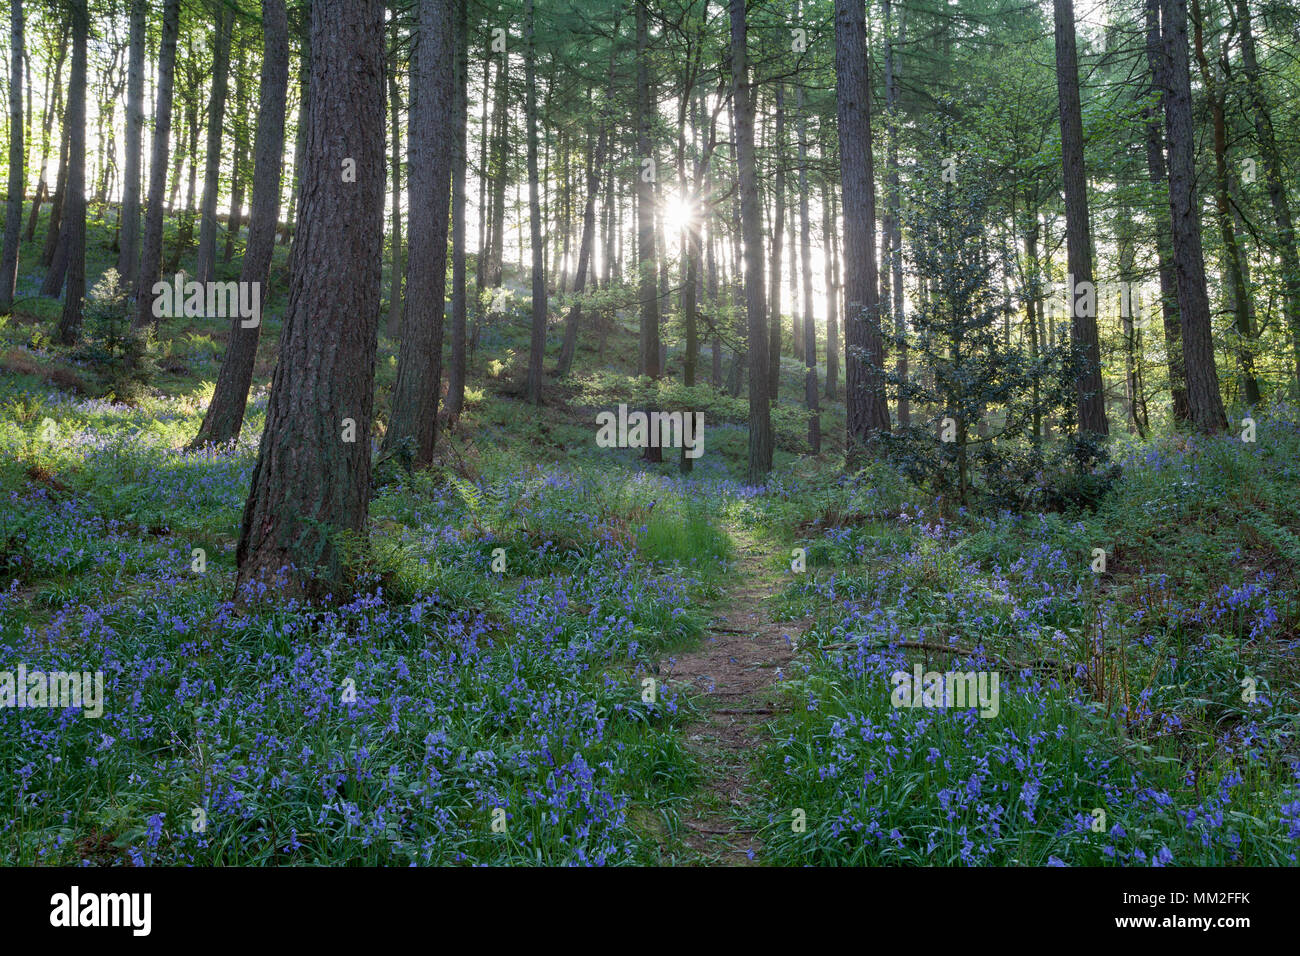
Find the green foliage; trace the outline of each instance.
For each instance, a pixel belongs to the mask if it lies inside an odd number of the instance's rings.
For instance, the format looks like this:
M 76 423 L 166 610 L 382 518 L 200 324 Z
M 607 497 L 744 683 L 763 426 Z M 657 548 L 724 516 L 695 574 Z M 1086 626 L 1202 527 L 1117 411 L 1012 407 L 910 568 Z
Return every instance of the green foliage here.
M 134 403 L 146 392 L 158 372 L 157 350 L 151 329 L 132 329 L 126 291 L 122 288 L 116 270 L 108 269 L 84 301 L 83 338 L 79 348 L 74 351 L 74 358 L 90 365 L 101 394 L 127 404 Z

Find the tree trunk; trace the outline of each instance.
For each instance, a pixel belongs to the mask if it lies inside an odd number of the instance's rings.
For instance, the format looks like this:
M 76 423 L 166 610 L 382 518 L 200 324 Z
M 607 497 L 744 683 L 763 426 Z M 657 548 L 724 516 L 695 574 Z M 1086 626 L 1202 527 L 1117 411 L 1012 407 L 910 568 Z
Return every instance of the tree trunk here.
M 1169 154 L 1169 198 L 1171 210 L 1173 247 L 1177 280 L 1184 363 L 1187 379 L 1190 420 L 1204 433 L 1225 431 L 1227 424 L 1219 388 L 1204 267 L 1198 204 L 1195 188 L 1194 128 L 1191 100 L 1186 10 L 1186 0 L 1162 0 L 1166 123 Z
M 418 43 L 414 64 L 409 143 L 407 295 L 389 425 L 384 437 L 383 453 L 407 455 L 401 444 L 408 441 L 412 463 L 421 467 L 431 462 L 436 439 L 437 409 L 441 385 L 451 161 L 453 154 L 451 138 L 454 76 L 452 0 L 420 0 Z
M 750 485 L 760 485 L 771 470 L 773 458 L 773 439 L 767 378 L 769 371 L 764 309 L 761 215 L 754 141 L 754 116 L 753 91 L 748 82 L 746 0 L 730 0 L 731 56 L 742 230 L 744 235 L 745 283 L 749 354 L 749 447 L 747 480 Z
M 130 14 L 129 57 L 127 92 L 125 162 L 117 270 L 121 287 L 129 292 L 133 291 L 139 266 L 141 202 L 141 160 L 144 114 L 144 79 L 147 0 L 132 0 Z
M 775 401 L 779 397 L 782 308 L 782 265 L 785 212 L 784 113 L 784 88 L 779 82 L 775 90 L 775 135 L 773 150 L 775 168 L 774 183 L 774 200 L 770 249 L 769 329 L 768 368 L 767 378 L 770 398 Z M 799 348 L 792 337 L 793 352 L 797 354 Z
M 909 372 L 909 361 L 904 306 L 901 224 L 901 199 L 899 149 L 900 126 L 898 117 L 899 79 L 898 54 L 894 47 L 892 30 L 886 25 L 886 94 L 888 125 L 887 165 L 888 199 L 887 229 L 884 238 L 889 251 L 888 265 L 892 278 L 890 284 L 891 296 L 881 306 L 889 306 L 892 300 L 894 333 L 897 341 L 897 355 L 895 372 L 900 384 L 897 402 L 898 425 L 905 428 L 910 425 L 910 399 L 906 391 Z M 900 7 L 898 33 L 900 46 L 906 41 L 906 7 Z M 887 25 L 892 5 L 886 0 L 885 7 Z
M 453 112 L 454 153 L 452 163 L 452 233 L 453 263 L 451 357 L 446 408 L 450 418 L 458 417 L 463 407 L 466 373 L 466 315 L 467 311 L 466 240 L 466 176 L 468 160 L 467 126 L 468 120 L 468 21 L 467 0 L 454 0 L 454 50 L 455 66 Z
M 1203 18 L 1198 0 L 1192 0 L 1194 27 L 1194 51 L 1211 111 L 1215 173 L 1215 207 L 1223 248 L 1223 268 L 1228 280 L 1228 287 L 1237 335 L 1236 349 L 1242 387 L 1241 395 L 1247 406 L 1258 406 L 1261 396 L 1255 373 L 1251 345 L 1253 339 L 1249 291 L 1245 280 L 1243 263 L 1232 213 L 1230 194 L 1230 176 L 1227 165 L 1227 126 L 1225 116 L 1225 91 L 1221 90 L 1204 48 Z
M 401 157 L 400 96 L 397 80 L 397 63 L 398 31 L 394 17 L 392 44 L 387 73 L 388 98 L 391 138 L 390 185 L 393 209 L 392 222 L 392 247 L 389 304 L 389 313 L 387 319 L 387 333 L 390 338 L 397 338 L 401 330 L 403 306 L 403 276 L 401 196 L 402 192 Z
M 229 67 L 234 15 L 225 0 L 215 0 L 216 28 L 216 41 L 213 64 L 213 84 L 209 103 L 203 191 L 200 206 L 200 225 L 196 272 L 197 281 L 205 283 L 215 278 L 217 227 L 216 210 L 220 180 L 221 148 L 229 81 Z
M 496 102 L 494 108 L 494 120 L 496 127 L 496 134 L 494 138 L 492 166 L 493 190 L 492 226 L 487 280 L 489 287 L 501 286 L 504 257 L 505 202 L 507 181 L 506 154 L 508 143 L 508 122 L 509 100 L 507 76 L 508 52 L 503 52 L 497 75 Z
M 1080 433 L 1107 435 L 1108 430 L 1095 309 L 1096 298 L 1093 284 L 1092 255 L 1075 34 L 1073 0 L 1054 0 L 1055 22 L 1056 66 L 1067 233 L 1067 256 L 1069 277 L 1067 296 L 1071 306 L 1071 342 L 1084 364 L 1076 384 L 1077 404 L 1077 425 Z M 1092 314 L 1085 308 L 1087 291 L 1092 286 Z
M 248 239 L 241 266 L 240 283 L 256 284 L 261 304 L 267 301 L 267 281 L 278 229 L 288 83 L 289 45 L 285 0 L 262 0 L 262 27 L 264 43 L 259 92 L 259 105 Z M 228 341 L 212 399 L 193 445 L 221 444 L 239 437 L 254 369 L 260 331 L 260 314 L 258 323 L 248 328 L 238 316 L 232 319 Z
M 48 268 L 53 264 L 59 245 L 62 217 L 67 188 L 68 158 L 70 139 L 70 129 L 66 106 L 60 121 L 62 129 L 58 170 L 56 176 L 56 187 L 52 199 L 50 216 L 47 225 L 47 231 L 42 253 L 42 264 Z M 58 295 L 62 280 L 60 273 L 59 284 L 52 293 L 48 293 L 42 288 L 42 295 Z M 46 283 L 50 278 L 47 272 Z
M 838 265 L 836 253 L 836 238 L 834 193 L 828 182 L 824 182 L 822 190 L 823 234 L 823 252 L 827 306 L 826 353 L 826 381 L 825 398 L 833 401 L 837 396 L 839 365 L 839 320 L 838 316 L 839 294 Z
M 293 247 L 289 296 L 267 418 L 243 519 L 237 553 L 239 586 L 271 578 L 290 565 L 289 594 L 334 592 L 343 584 L 339 536 L 365 534 L 371 487 L 371 419 L 382 274 L 381 258 L 384 205 L 384 0 L 314 0 L 311 21 L 312 60 L 300 213 Z M 345 182 L 339 172 L 344 159 L 356 160 L 357 182 Z M 416 193 L 416 206 L 437 201 L 431 193 Z M 422 97 L 426 108 L 432 107 L 433 91 Z M 435 130 L 421 130 L 422 147 Z
M 231 176 L 231 200 L 222 258 L 223 264 L 233 260 L 235 242 L 243 226 L 243 208 L 245 196 L 248 155 L 247 102 L 245 71 L 245 44 L 240 42 L 235 67 L 234 113 L 236 118 L 231 129 L 235 140 Z
M 526 59 L 525 64 L 526 86 L 527 159 L 529 183 L 530 243 L 532 255 L 531 335 L 527 381 L 527 400 L 534 405 L 540 405 L 543 380 L 543 365 L 548 316 L 546 275 L 544 257 L 538 164 L 538 111 L 536 93 L 535 13 L 533 0 L 526 0 Z
M 801 84 L 797 91 L 799 173 L 800 251 L 802 279 L 804 352 L 806 372 L 805 397 L 809 414 L 809 441 L 812 454 L 819 454 L 821 449 L 821 435 L 819 409 L 819 392 L 816 363 L 816 329 L 812 300 L 812 272 L 807 141 L 807 118 L 804 99 L 804 90 Z
M 64 346 L 76 342 L 82 324 L 86 274 L 86 131 L 87 53 L 89 27 L 88 0 L 70 0 L 70 13 L 73 45 L 67 117 L 70 133 L 66 207 L 61 228 L 60 253 L 51 269 L 52 274 L 57 268 L 61 259 L 66 269 L 66 288 L 64 304 L 58 328 L 58 339 Z
M 1292 339 L 1296 384 L 1300 389 L 1300 254 L 1297 250 L 1297 236 L 1285 186 L 1285 171 L 1279 151 L 1269 108 L 1264 95 L 1247 0 L 1235 0 L 1242 43 L 1242 60 L 1247 82 L 1246 87 L 1264 166 L 1266 188 L 1273 211 L 1276 228 L 1276 244 L 1281 262 L 1285 292 L 1283 306 L 1284 315 Z
M 1177 277 L 1173 261 L 1171 227 L 1167 218 L 1157 213 L 1154 219 L 1161 298 L 1161 311 L 1166 349 L 1174 421 L 1185 421 L 1189 419 L 1180 319 L 1178 313 Z M 1144 109 L 1148 174 L 1158 203 L 1168 203 L 1163 121 L 1164 107 L 1164 54 L 1160 26 L 1160 0 L 1145 0 L 1146 50 L 1154 103 Z
M 39 177 L 34 201 L 28 219 L 23 241 L 33 243 L 40 207 L 44 198 L 48 198 L 47 172 L 52 124 L 55 116 L 61 108 L 63 87 L 62 80 L 62 71 L 67 49 L 67 32 L 65 27 L 60 30 L 53 71 L 53 89 L 50 83 L 50 72 L 47 67 L 44 99 L 47 105 L 43 111 L 42 128 L 42 149 L 39 167 Z M 61 151 L 60 170 L 63 161 Z
M 155 125 L 153 135 L 149 190 L 140 268 L 136 289 L 136 313 L 133 324 L 137 329 L 154 322 L 152 290 L 161 273 L 163 229 L 163 199 L 165 190 L 172 115 L 176 47 L 179 23 L 179 0 L 165 0 L 159 54 Z
M 25 187 L 23 100 L 24 18 L 21 0 L 11 0 L 10 86 L 9 90 L 10 116 L 9 176 L 3 244 L 3 250 L 0 254 L 0 311 L 11 311 L 13 303 L 18 265 L 22 210 Z
M 883 380 L 884 350 L 879 324 L 880 309 L 875 247 L 875 203 L 871 133 L 871 92 L 867 61 L 863 0 L 835 0 L 837 107 L 844 217 L 846 364 L 847 457 L 851 466 L 862 458 L 862 445 L 877 433 L 889 433 L 890 423 Z

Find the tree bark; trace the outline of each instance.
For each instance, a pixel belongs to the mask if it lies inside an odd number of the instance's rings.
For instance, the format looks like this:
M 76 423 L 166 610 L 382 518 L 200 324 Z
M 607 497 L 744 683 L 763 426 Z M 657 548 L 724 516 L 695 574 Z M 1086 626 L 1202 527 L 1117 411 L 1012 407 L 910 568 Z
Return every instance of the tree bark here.
M 312 59 L 300 212 L 293 246 L 289 297 L 267 417 L 237 546 L 238 586 L 264 580 L 292 566 L 286 589 L 290 594 L 334 592 L 344 583 L 339 536 L 365 534 L 371 486 L 371 419 L 382 274 L 381 262 L 384 196 L 384 0 L 314 0 L 311 19 Z M 346 182 L 340 172 L 345 159 L 355 160 L 356 182 Z M 435 201 L 433 195 L 416 193 L 418 205 Z M 421 130 L 421 147 L 435 130 Z M 432 106 L 432 91 L 422 97 L 427 109 Z M 430 75 L 436 65 L 425 57 Z M 356 430 L 347 441 L 349 423 Z
M 452 50 L 452 0 L 421 0 L 419 7 L 418 45 L 414 62 L 409 137 L 407 295 L 389 425 L 383 443 L 384 454 L 397 454 L 402 442 L 409 442 L 413 465 L 424 466 L 431 462 L 436 439 L 437 411 L 441 383 L 450 187 L 452 108 L 454 73 Z
M 139 265 L 140 244 L 141 192 L 141 160 L 144 114 L 144 79 L 147 0 L 132 0 L 130 14 L 129 56 L 127 92 L 125 160 L 118 263 L 117 267 L 121 287 L 129 292 L 133 290 Z
M 11 311 L 13 303 L 19 258 L 19 251 L 25 183 L 23 109 L 24 18 L 21 0 L 11 0 L 11 32 L 9 96 L 10 106 L 10 132 L 8 188 L 2 253 L 0 251 L 0 311 Z
M 894 330 L 897 352 L 895 374 L 900 383 L 897 404 L 898 425 L 905 428 L 910 425 L 910 400 L 905 387 L 909 373 L 909 361 L 904 306 L 901 224 L 901 199 L 899 149 L 900 127 L 898 115 L 899 85 L 898 53 L 895 49 L 892 31 L 888 24 L 892 10 L 891 0 L 885 0 L 886 26 L 886 95 L 888 126 L 887 167 L 888 200 L 887 227 L 884 240 L 888 248 L 888 266 L 892 279 L 889 285 L 891 295 L 887 297 L 881 307 L 892 305 Z M 906 7 L 900 7 L 898 33 L 900 46 L 906 41 Z
M 140 269 L 136 286 L 136 313 L 133 324 L 137 329 L 154 322 L 152 311 L 153 297 L 152 290 L 161 274 L 163 229 L 163 201 L 166 184 L 168 154 L 171 128 L 176 50 L 179 22 L 179 0 L 165 0 L 159 53 L 155 125 L 153 135 L 148 202 L 145 215 L 145 226 Z
M 243 208 L 247 183 L 248 150 L 249 144 L 247 121 L 247 99 L 245 69 L 245 46 L 242 41 L 238 47 L 234 71 L 235 75 L 234 108 L 235 119 L 232 125 L 232 133 L 235 141 L 232 163 L 230 213 L 227 222 L 222 260 L 224 264 L 233 260 L 234 245 L 243 227 Z
M 398 32 L 395 16 L 393 22 L 392 50 L 387 71 L 388 102 L 391 133 L 390 183 L 393 210 L 392 221 L 392 247 L 389 302 L 389 311 L 387 319 L 387 333 L 392 339 L 400 336 L 403 308 L 403 250 L 401 204 L 402 182 L 400 109 L 401 105 L 397 77 L 397 60 Z
M 785 211 L 785 195 L 784 122 L 785 118 L 783 85 L 778 83 L 775 90 L 775 135 L 773 147 L 774 165 L 774 200 L 770 248 L 769 323 L 768 373 L 767 378 L 770 398 L 775 401 L 779 395 L 782 310 L 781 298 Z M 798 346 L 792 337 L 793 352 L 797 354 Z
M 834 193 L 827 181 L 822 189 L 823 231 L 823 252 L 827 306 L 826 353 L 826 380 L 825 397 L 832 401 L 837 397 L 839 366 L 839 319 L 838 315 L 839 295 L 838 264 L 836 252 L 836 238 Z
M 835 0 L 837 108 L 844 218 L 846 365 L 847 458 L 851 466 L 862 458 L 862 445 L 877 433 L 888 433 L 891 429 L 883 382 L 884 348 L 879 323 L 880 309 L 875 246 L 875 201 L 871 136 L 871 93 L 866 50 L 863 0 Z
M 809 414 L 809 443 L 812 454 L 819 454 L 821 450 L 821 435 L 819 409 L 819 392 L 816 363 L 816 329 L 812 299 L 811 229 L 810 223 L 807 136 L 807 120 L 803 86 L 797 89 L 799 176 L 800 196 L 799 204 L 800 220 L 800 250 L 802 281 L 802 291 L 805 373 L 805 399 Z
M 1178 311 L 1177 279 L 1173 259 L 1170 221 L 1158 212 L 1154 216 L 1159 279 L 1161 290 L 1161 312 L 1167 358 L 1174 421 L 1187 421 L 1189 417 L 1180 321 Z M 1168 204 L 1164 133 L 1164 55 L 1160 24 L 1160 0 L 1145 0 L 1146 50 L 1152 91 L 1157 101 L 1144 110 L 1148 174 L 1158 203 Z
M 526 0 L 526 59 L 525 64 L 526 86 L 527 160 L 529 183 L 529 205 L 530 243 L 532 255 L 531 335 L 527 381 L 527 400 L 534 405 L 541 405 L 543 377 L 543 365 L 548 316 L 546 275 L 544 257 L 538 164 L 538 112 L 536 90 L 535 10 L 533 0 Z
M 1108 430 L 1095 309 L 1095 287 L 1092 288 L 1093 314 L 1084 309 L 1086 290 L 1093 282 L 1092 254 L 1075 34 L 1073 0 L 1054 0 L 1057 83 L 1067 230 L 1067 261 L 1071 285 L 1067 289 L 1067 299 L 1071 305 L 1071 343 L 1085 363 L 1076 384 L 1078 430 L 1082 433 L 1106 435 Z
M 760 485 L 771 470 L 773 458 L 773 439 L 767 378 L 769 371 L 768 345 L 765 328 L 761 220 L 754 138 L 754 116 L 753 91 L 748 82 L 746 0 L 730 0 L 731 54 L 741 217 L 745 248 L 744 255 L 745 286 L 749 356 L 749 446 L 747 480 L 750 485 Z
M 66 205 L 61 228 L 60 253 L 51 269 L 52 274 L 58 269 L 61 259 L 66 270 L 65 300 L 58 328 L 58 340 L 65 345 L 72 345 L 79 336 L 83 315 L 86 263 L 86 132 L 87 54 L 89 27 L 87 0 L 69 0 L 73 44 L 67 118 L 70 131 L 69 142 L 69 164 Z
M 1187 378 L 1190 420 L 1201 432 L 1212 433 L 1226 430 L 1227 424 L 1219 388 L 1204 267 L 1198 204 L 1195 187 L 1194 129 L 1191 100 L 1186 5 L 1186 0 L 1162 0 L 1166 123 L 1169 154 L 1169 197 L 1185 371 Z
M 446 408 L 450 417 L 458 417 L 463 407 L 466 373 L 466 320 L 467 316 L 466 233 L 466 176 L 468 160 L 467 126 L 468 120 L 468 21 L 467 0 L 454 0 L 455 14 L 454 54 L 455 65 L 453 115 L 455 152 L 452 163 L 452 234 L 453 264 L 451 357 Z

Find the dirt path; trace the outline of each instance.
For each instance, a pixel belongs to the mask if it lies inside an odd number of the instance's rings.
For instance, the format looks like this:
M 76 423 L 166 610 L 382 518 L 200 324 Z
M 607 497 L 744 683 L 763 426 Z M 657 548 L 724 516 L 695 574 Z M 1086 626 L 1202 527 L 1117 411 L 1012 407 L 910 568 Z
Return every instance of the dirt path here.
M 755 777 L 752 758 L 767 740 L 765 725 L 781 707 L 775 691 L 779 669 L 788 667 L 793 655 L 791 640 L 797 636 L 798 622 L 773 623 L 768 615 L 766 600 L 777 592 L 783 582 L 763 563 L 760 546 L 747 536 L 733 529 L 736 557 L 731 584 L 716 605 L 712 624 L 700 649 L 675 656 L 665 677 L 691 694 L 703 694 L 704 719 L 685 728 L 688 748 L 698 757 L 704 776 L 692 805 L 683 811 L 683 841 L 697 855 L 699 864 L 748 865 L 762 846 L 753 829 L 746 829 L 742 817 L 763 783 Z

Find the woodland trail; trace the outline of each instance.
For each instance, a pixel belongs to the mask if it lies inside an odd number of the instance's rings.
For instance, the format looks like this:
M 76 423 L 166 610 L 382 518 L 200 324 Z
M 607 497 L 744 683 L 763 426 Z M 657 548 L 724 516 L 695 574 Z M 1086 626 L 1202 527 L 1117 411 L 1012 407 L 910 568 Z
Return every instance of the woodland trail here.
M 764 783 L 757 778 L 753 758 L 767 741 L 766 726 L 782 708 L 776 686 L 794 657 L 792 626 L 798 622 L 774 623 L 765 605 L 781 584 L 761 556 L 763 547 L 734 527 L 731 531 L 736 553 L 732 581 L 717 602 L 716 613 L 700 648 L 673 658 L 665 677 L 681 691 L 704 697 L 698 702 L 704 718 L 684 728 L 688 748 L 698 760 L 702 774 L 700 785 L 682 816 L 682 839 L 694 857 L 686 862 L 710 865 L 747 865 L 756 862 L 762 845 L 757 833 L 747 826 L 747 810 Z

